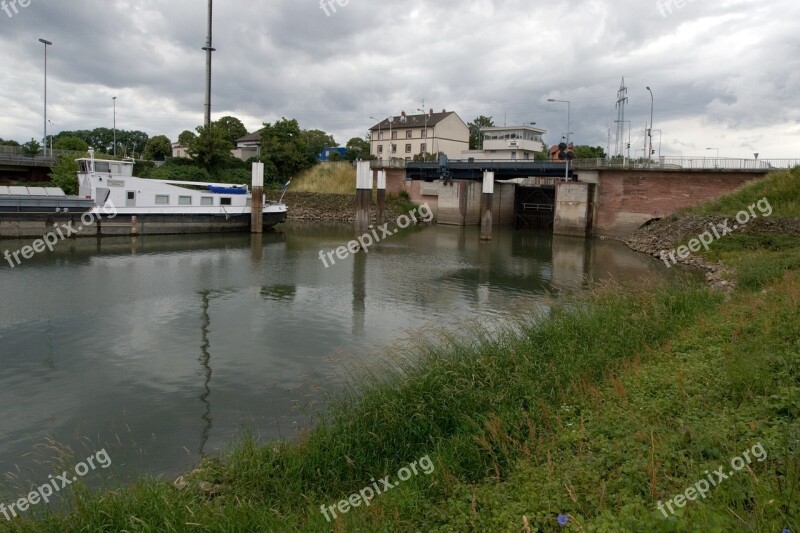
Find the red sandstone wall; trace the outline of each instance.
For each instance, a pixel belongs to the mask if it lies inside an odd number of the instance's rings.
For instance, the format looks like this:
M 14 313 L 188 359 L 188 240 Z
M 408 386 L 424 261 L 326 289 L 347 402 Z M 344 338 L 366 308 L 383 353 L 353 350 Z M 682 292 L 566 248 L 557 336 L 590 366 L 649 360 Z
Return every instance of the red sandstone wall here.
M 601 170 L 599 174 L 597 199 L 594 225 L 596 234 L 604 235 L 627 236 L 648 220 L 665 217 L 682 208 L 694 206 L 714 199 L 733 191 L 749 181 L 763 179 L 763 174 L 719 171 L 683 171 Z

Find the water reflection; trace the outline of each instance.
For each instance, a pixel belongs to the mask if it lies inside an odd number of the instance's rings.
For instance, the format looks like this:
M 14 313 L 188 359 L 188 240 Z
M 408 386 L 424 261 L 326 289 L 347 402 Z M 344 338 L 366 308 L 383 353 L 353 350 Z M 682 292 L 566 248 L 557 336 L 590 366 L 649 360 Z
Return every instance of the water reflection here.
M 31 447 L 49 435 L 80 450 L 82 442 L 115 443 L 115 472 L 174 474 L 192 465 L 198 458 L 228 446 L 246 426 L 262 438 L 294 438 L 309 421 L 304 407 L 319 400 L 319 391 L 339 388 L 352 365 L 374 364 L 385 347 L 430 324 L 457 330 L 467 319 L 493 325 L 518 312 L 542 307 L 544 293 L 560 287 L 577 288 L 611 277 L 622 281 L 675 274 L 656 261 L 631 252 L 617 242 L 554 238 L 549 234 L 497 228 L 492 242 L 480 242 L 478 228 L 434 227 L 407 231 L 325 269 L 318 251 L 335 249 L 353 238 L 349 225 L 294 224 L 263 236 L 233 235 L 119 238 L 66 241 L 51 254 L 40 254 L 15 269 L 0 269 L 0 336 L 0 405 L 16 405 L 0 421 L 0 472 L 27 464 Z M 0 246 L 17 248 L 15 241 L 1 241 Z

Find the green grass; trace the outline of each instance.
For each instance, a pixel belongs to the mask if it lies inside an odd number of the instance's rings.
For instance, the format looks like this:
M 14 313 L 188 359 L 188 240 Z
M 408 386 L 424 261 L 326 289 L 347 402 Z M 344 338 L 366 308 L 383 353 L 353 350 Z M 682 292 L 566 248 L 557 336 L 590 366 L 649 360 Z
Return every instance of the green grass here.
M 678 216 L 693 215 L 715 215 L 734 216 L 740 211 L 757 202 L 764 197 L 768 198 L 773 211 L 772 217 L 800 217 L 800 166 L 791 170 L 772 172 L 766 179 L 748 184 L 733 193 L 716 200 L 697 207 L 681 211 Z

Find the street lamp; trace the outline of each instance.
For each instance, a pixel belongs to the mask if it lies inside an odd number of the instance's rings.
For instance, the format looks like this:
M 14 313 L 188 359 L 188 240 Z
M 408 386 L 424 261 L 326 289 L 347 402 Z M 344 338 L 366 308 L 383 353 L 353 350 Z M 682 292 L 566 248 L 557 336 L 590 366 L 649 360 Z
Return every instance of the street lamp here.
M 113 104 L 113 142 L 114 144 L 113 155 L 116 156 L 116 101 L 117 97 L 115 95 L 113 98 L 112 96 Z
M 47 46 L 52 46 L 53 43 L 44 39 L 40 38 L 38 41 L 44 45 L 44 122 L 43 120 L 44 128 L 44 151 L 46 156 L 47 150 Z
M 650 87 L 648 86 L 645 88 L 650 92 L 651 100 L 651 107 L 650 126 L 648 136 L 649 140 L 648 157 L 647 156 L 648 161 L 648 165 L 651 160 L 652 152 L 652 137 L 653 121 L 654 99 L 653 93 Z
M 52 157 L 53 153 L 53 136 L 51 132 L 50 137 L 50 154 Z M 55 127 L 55 123 L 48 119 L 47 121 L 51 126 Z M 46 141 L 45 143 L 45 149 L 46 147 Z
M 570 133 L 571 135 L 570 127 L 571 105 L 571 101 L 567 100 L 549 99 L 546 101 L 551 102 L 566 103 L 568 108 L 567 125 L 566 139 L 567 149 L 569 149 L 570 141 Z M 569 171 L 569 159 L 566 159 L 565 181 L 568 181 Z
M 719 159 L 719 148 L 715 147 L 709 147 L 705 149 L 708 150 L 716 150 L 716 158 Z

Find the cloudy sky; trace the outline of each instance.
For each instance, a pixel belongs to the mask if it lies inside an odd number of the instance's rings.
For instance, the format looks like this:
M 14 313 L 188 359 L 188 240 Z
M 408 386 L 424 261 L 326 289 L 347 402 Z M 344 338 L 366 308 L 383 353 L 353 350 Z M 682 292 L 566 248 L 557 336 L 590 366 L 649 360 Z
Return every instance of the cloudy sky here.
M 325 0 L 324 11 L 317 0 L 216 0 L 214 10 L 213 118 L 234 114 L 252 131 L 281 117 L 297 118 L 303 128 L 328 130 L 343 145 L 351 136 L 363 136 L 376 118 L 428 108 L 453 110 L 467 122 L 479 115 L 493 116 L 496 125 L 534 122 L 549 132 L 544 139 L 555 144 L 566 129 L 566 104 L 548 103 L 547 98 L 570 99 L 573 137 L 576 143 L 606 146 L 611 124 L 613 149 L 616 92 L 624 75 L 629 91 L 625 118 L 632 121 L 632 145 L 642 150 L 644 127 L 650 116 L 649 84 L 655 94 L 655 130 L 661 130 L 663 155 L 715 155 L 717 146 L 722 157 L 800 157 L 800 4 L 795 0 L 572 0 L 550 3 L 514 0 Z M 0 73 L 0 137 L 22 141 L 42 137 L 43 37 L 55 44 L 48 49 L 48 116 L 57 131 L 113 126 L 112 97 L 117 96 L 117 127 L 167 135 L 171 138 L 202 123 L 203 111 L 207 1 L 201 0 L 19 0 L 0 0 L 0 41 L 3 63 Z

